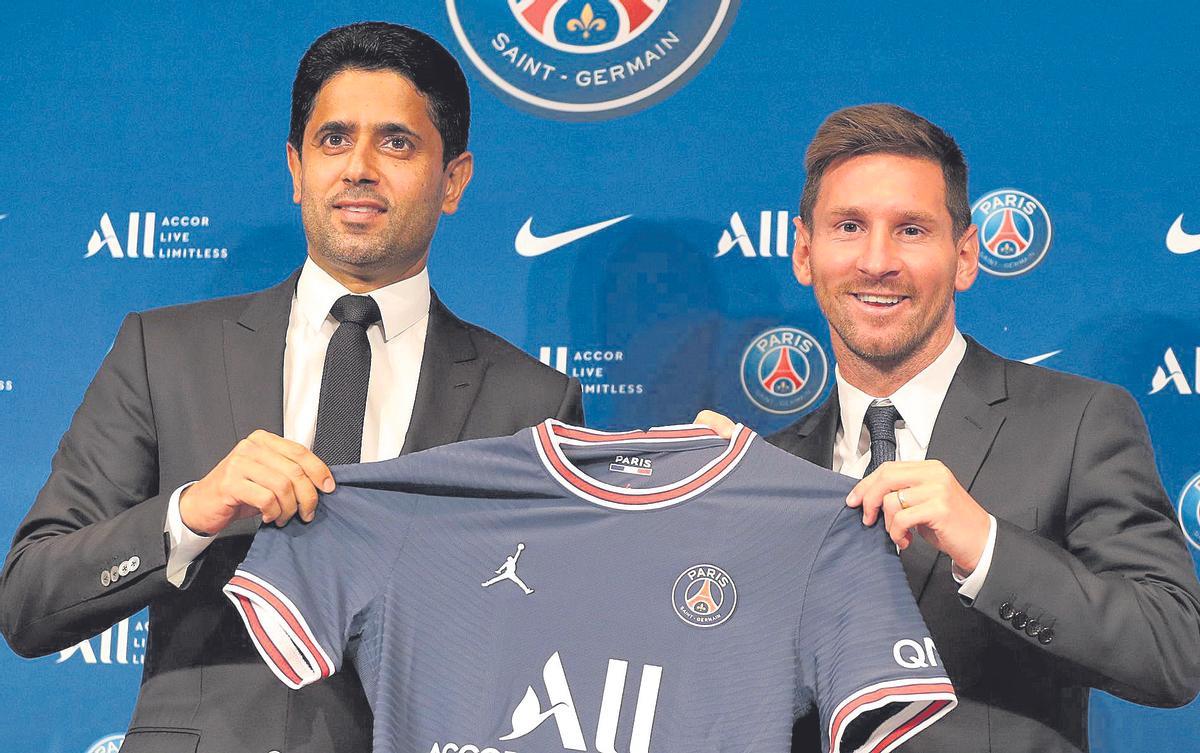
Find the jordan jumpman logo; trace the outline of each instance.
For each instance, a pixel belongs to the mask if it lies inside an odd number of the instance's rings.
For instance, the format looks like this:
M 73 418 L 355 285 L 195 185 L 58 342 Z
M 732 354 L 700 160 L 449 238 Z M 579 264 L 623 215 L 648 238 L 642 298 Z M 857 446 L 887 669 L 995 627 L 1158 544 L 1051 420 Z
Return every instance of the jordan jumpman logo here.
M 504 580 L 512 580 L 527 595 L 534 593 L 516 574 L 517 561 L 525 547 L 524 543 L 518 543 L 515 555 L 507 557 L 503 565 L 499 568 L 495 570 L 496 576 L 482 583 L 481 586 L 485 588 Z

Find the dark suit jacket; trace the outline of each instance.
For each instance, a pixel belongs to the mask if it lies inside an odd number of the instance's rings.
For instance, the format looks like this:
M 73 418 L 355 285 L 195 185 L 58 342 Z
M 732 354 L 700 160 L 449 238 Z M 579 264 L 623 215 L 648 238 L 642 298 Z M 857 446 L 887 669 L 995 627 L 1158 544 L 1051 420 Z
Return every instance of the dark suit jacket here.
M 927 458 L 941 460 L 975 499 L 996 517 L 998 526 L 993 558 L 984 586 L 970 607 L 959 597 L 948 559 L 919 538 L 901 555 L 909 583 L 959 696 L 960 707 L 899 750 L 968 753 L 975 751 L 1086 751 L 1088 691 L 1093 686 L 1142 705 L 1175 706 L 1189 702 L 1200 689 L 1200 592 L 1191 557 L 1159 479 L 1144 421 L 1131 396 L 1114 386 L 1000 358 L 971 339 L 935 423 Z M 835 391 L 819 409 L 769 438 L 773 445 L 830 468 L 840 409 Z M 811 718 L 797 727 L 793 751 L 819 751 L 817 725 Z M 1036 620 L 1041 632 L 1024 621 Z
M 250 518 L 226 529 L 189 571 L 185 589 L 176 588 L 165 579 L 164 522 L 170 494 L 182 484 L 202 477 L 244 437 L 257 428 L 283 433 L 282 369 L 286 330 L 297 273 L 281 284 L 259 293 L 156 310 L 127 317 L 51 462 L 53 471 L 15 537 L 0 580 L 0 629 L 16 653 L 33 657 L 63 649 L 150 605 L 150 630 L 141 690 L 123 751 L 129 753 L 265 753 L 269 751 L 357 753 L 370 750 L 371 718 L 356 676 L 350 670 L 298 692 L 291 692 L 268 671 L 220 589 L 248 548 L 258 522 Z M 457 318 L 433 297 L 414 410 L 403 450 L 407 453 L 463 439 L 505 435 L 549 417 L 582 424 L 580 384 L 539 363 L 500 338 Z M 112 583 L 100 573 L 137 557 L 138 568 Z

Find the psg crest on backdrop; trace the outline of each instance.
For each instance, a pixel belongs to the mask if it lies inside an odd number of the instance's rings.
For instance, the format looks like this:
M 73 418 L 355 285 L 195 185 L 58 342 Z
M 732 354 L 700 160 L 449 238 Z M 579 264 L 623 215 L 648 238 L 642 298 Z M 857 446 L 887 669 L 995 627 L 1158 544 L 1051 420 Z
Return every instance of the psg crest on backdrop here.
M 635 112 L 668 97 L 704 66 L 721 44 L 735 16 L 740 0 L 512 0 L 486 3 L 473 0 L 446 0 L 450 23 L 466 55 L 494 89 L 513 106 L 547 117 L 571 120 L 598 120 Z
M 756 336 L 744 351 L 741 366 L 741 379 L 744 391 L 756 406 L 771 413 L 784 414 L 801 411 L 813 404 L 823 392 L 828 376 L 828 363 L 824 352 L 819 343 L 805 331 L 787 326 L 771 329 Z
M 1051 222 L 1044 205 L 1033 196 L 1015 189 L 1001 189 L 990 192 L 978 200 L 972 208 L 972 221 L 979 228 L 980 266 L 986 272 L 999 276 L 1016 276 L 1029 271 L 1042 261 L 1050 247 L 1052 232 Z

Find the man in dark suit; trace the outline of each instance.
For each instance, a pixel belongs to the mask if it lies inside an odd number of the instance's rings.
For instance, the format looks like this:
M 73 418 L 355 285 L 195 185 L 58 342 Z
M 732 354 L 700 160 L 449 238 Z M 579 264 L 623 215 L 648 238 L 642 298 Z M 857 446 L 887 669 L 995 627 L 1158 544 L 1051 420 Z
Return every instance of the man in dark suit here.
M 311 519 L 320 491 L 334 488 L 329 464 L 388 458 L 458 440 L 507 434 L 548 417 L 582 423 L 581 387 L 490 333 L 454 317 L 430 290 L 425 262 L 440 215 L 454 212 L 471 177 L 472 155 L 466 151 L 470 101 L 463 72 L 447 51 L 425 34 L 391 24 L 369 23 L 335 29 L 318 39 L 302 58 L 294 87 L 288 160 L 308 242 L 307 262 L 280 285 L 258 293 L 129 315 L 54 456 L 51 475 L 17 533 L 0 582 L 0 626 L 13 649 L 26 657 L 62 650 L 149 605 L 151 625 L 141 690 L 123 752 L 264 753 L 271 751 L 368 751 L 372 720 L 353 670 L 300 692 L 287 691 L 258 658 L 237 615 L 220 593 L 260 524 Z
M 938 127 L 913 113 L 892 105 L 868 105 L 837 111 L 823 123 L 809 147 L 793 265 L 797 280 L 811 287 L 828 322 L 837 365 L 836 386 L 824 405 L 768 440 L 801 458 L 862 479 L 847 501 L 862 508 L 864 524 L 881 519 L 899 550 L 908 581 L 959 696 L 958 708 L 900 749 L 952 753 L 1086 751 L 1089 688 L 1099 688 L 1139 704 L 1174 707 L 1189 702 L 1200 688 L 1200 584 L 1157 473 L 1144 422 L 1132 397 L 1118 387 L 1000 358 L 959 333 L 955 324 L 955 294 L 969 289 L 978 273 L 978 230 L 971 225 L 965 160 L 954 141 Z M 820 727 L 811 717 L 796 728 L 794 751 L 819 751 Z M 847 572 L 847 582 L 872 574 Z

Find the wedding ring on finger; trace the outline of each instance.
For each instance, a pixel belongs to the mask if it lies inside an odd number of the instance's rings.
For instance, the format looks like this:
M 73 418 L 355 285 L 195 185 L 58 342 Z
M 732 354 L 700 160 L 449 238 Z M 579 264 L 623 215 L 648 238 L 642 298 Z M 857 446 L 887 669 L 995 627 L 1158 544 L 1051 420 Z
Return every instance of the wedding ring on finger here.
M 902 490 L 897 490 L 895 491 L 897 501 L 901 509 L 907 509 L 907 506 L 902 495 Z

